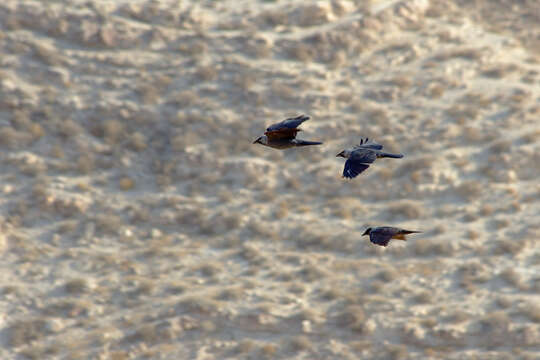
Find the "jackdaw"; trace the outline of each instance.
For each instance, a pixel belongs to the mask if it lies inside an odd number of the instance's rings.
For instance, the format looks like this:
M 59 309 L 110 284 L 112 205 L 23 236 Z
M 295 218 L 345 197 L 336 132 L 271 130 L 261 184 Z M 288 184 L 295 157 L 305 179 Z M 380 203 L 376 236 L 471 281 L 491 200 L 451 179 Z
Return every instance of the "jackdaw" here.
M 383 146 L 374 142 L 368 142 L 368 138 L 361 140 L 360 144 L 348 149 L 342 151 L 335 156 L 347 158 L 343 172 L 343 177 L 351 179 L 357 176 L 369 167 L 369 165 L 379 158 L 402 158 L 403 154 L 394 154 L 382 152 Z
M 368 227 L 362 235 L 362 236 L 369 235 L 372 243 L 386 247 L 392 238 L 393 239 L 402 240 L 406 241 L 405 235 L 413 233 L 419 233 L 422 231 L 415 231 L 407 230 L 399 228 L 386 226 L 382 226 L 380 227 Z

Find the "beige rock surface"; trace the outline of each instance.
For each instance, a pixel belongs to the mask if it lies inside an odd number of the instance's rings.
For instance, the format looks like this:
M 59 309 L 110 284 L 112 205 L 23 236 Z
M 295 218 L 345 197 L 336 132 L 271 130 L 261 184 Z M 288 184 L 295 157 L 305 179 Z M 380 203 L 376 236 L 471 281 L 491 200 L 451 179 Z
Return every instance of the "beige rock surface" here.
M 540 348 L 540 24 L 538 1 L 403 0 L 399 1 L 206 1 L 32 1 L 7 0 L 0 4 L 0 359 L 442 359 L 538 359 Z M 313 118 L 303 125 L 303 138 L 324 141 L 322 146 L 281 152 L 251 144 L 269 124 L 303 112 Z M 380 160 L 352 182 L 341 179 L 343 161 L 334 155 L 367 136 L 406 156 L 401 160 Z M 385 224 L 425 231 L 382 249 L 360 236 L 366 226 Z

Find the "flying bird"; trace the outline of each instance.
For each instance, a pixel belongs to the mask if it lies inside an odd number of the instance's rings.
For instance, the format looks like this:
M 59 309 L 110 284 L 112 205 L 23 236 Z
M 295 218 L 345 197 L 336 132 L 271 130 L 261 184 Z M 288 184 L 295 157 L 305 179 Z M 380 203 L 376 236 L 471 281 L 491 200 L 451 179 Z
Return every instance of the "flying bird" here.
M 382 152 L 383 146 L 374 142 L 368 142 L 369 138 L 361 139 L 360 144 L 348 149 L 342 151 L 335 157 L 343 157 L 347 159 L 343 172 L 343 177 L 351 179 L 357 176 L 368 168 L 370 164 L 379 158 L 402 158 L 403 154 L 394 154 Z
M 264 135 L 255 140 L 253 144 L 258 143 L 262 145 L 278 149 L 283 149 L 300 146 L 317 145 L 323 144 L 321 142 L 309 141 L 298 139 L 296 137 L 297 133 L 302 130 L 297 127 L 311 118 L 307 117 L 309 116 L 301 115 L 293 118 L 288 118 L 278 123 L 273 124 L 266 129 Z
M 362 236 L 369 235 L 370 239 L 372 243 L 386 247 L 392 238 L 393 239 L 402 240 L 406 241 L 405 235 L 413 233 L 419 233 L 422 231 L 415 231 L 407 230 L 399 228 L 386 226 L 380 227 L 368 227 L 362 235 Z

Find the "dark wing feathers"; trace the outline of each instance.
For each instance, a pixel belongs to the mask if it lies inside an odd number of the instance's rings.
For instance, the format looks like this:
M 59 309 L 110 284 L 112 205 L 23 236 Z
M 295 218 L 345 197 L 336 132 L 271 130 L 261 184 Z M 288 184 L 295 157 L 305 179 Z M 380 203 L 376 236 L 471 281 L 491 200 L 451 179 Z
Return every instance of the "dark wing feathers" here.
M 377 158 L 376 152 L 370 149 L 364 148 L 358 148 L 354 150 L 353 151 L 349 158 L 355 161 L 356 162 L 369 164 L 374 162 Z
M 382 233 L 374 232 L 372 231 L 370 234 L 370 241 L 375 244 L 383 246 L 387 246 L 390 241 L 392 237 L 391 235 Z
M 266 129 L 267 133 L 269 131 L 273 131 L 285 129 L 295 129 L 301 124 L 305 121 L 309 120 L 309 116 L 302 115 L 295 117 L 286 119 L 278 123 L 273 124 Z
M 343 177 L 351 179 L 357 176 L 364 171 L 369 167 L 369 165 L 356 161 L 357 160 L 348 159 L 345 163 L 343 173 Z
M 375 229 L 376 232 L 384 234 L 388 234 L 391 236 L 398 234 L 400 234 L 403 230 L 399 228 L 395 227 L 387 226 L 380 226 Z
M 364 139 L 361 139 L 360 143 L 358 145 L 354 146 L 354 149 L 365 148 L 377 150 L 381 150 L 383 149 L 383 145 L 377 143 L 372 141 L 370 143 L 368 138 Z
M 373 150 L 362 148 L 358 148 L 352 152 L 349 158 L 345 163 L 343 173 L 343 177 L 351 179 L 355 177 L 364 171 L 370 166 L 368 165 L 372 163 L 377 159 L 376 154 Z
M 396 228 L 392 227 L 378 227 L 380 228 L 373 229 L 370 233 L 370 242 L 383 246 L 387 246 L 392 237 L 396 235 L 400 234 L 401 229 Z
M 370 143 L 372 144 L 367 144 L 361 145 L 358 147 L 369 148 L 367 149 L 381 150 L 383 149 L 383 145 L 375 143 Z

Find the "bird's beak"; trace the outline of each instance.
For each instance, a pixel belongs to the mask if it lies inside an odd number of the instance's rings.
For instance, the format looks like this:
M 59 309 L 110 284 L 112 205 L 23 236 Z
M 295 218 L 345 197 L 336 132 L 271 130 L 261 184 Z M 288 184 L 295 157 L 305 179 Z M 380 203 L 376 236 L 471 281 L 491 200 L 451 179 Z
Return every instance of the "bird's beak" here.
M 253 140 L 253 144 L 259 143 L 260 142 L 260 138 L 256 139 L 254 142 Z
M 335 156 L 337 157 L 343 157 L 343 151 L 341 152 L 340 153 Z
M 369 235 L 369 233 L 367 229 L 362 235 L 362 236 Z

